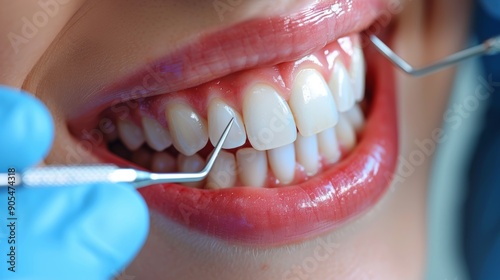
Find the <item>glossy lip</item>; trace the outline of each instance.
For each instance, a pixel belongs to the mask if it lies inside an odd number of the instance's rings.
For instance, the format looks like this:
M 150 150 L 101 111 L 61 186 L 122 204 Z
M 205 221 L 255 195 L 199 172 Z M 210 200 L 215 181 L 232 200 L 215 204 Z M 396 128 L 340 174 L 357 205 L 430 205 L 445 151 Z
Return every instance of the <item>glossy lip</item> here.
M 391 66 L 384 60 L 377 60 L 377 70 L 370 74 L 374 81 L 371 109 L 362 139 L 353 152 L 339 163 L 308 181 L 295 186 L 270 189 L 244 187 L 219 190 L 205 190 L 193 189 L 174 184 L 152 186 L 141 190 L 150 208 L 179 223 L 209 235 L 240 243 L 269 246 L 300 241 L 332 229 L 365 211 L 376 203 L 388 187 L 396 164 L 397 146 L 397 132 L 394 93 L 394 79 Z M 188 88 L 234 72 L 257 66 L 272 65 L 300 58 L 320 48 L 339 37 L 362 30 L 375 20 L 383 6 L 380 0 L 369 1 L 344 0 L 320 4 L 291 16 L 246 22 L 233 27 L 198 38 L 182 49 L 152 64 L 92 97 L 72 118 L 77 123 L 83 119 L 77 115 L 86 115 L 86 122 L 80 122 L 79 126 L 96 127 L 98 114 L 116 101 L 122 102 L 135 97 L 127 95 L 131 89 L 143 83 L 144 77 L 151 76 L 151 69 L 161 69 L 153 75 L 160 75 L 162 79 L 157 88 L 144 90 L 142 97 Z M 95 156 L 105 161 L 124 164 L 123 160 L 110 156 L 109 152 L 96 148 Z M 345 8 L 342 16 L 331 12 L 332 5 Z M 188 65 L 175 74 L 170 67 L 179 63 Z M 234 61 L 233 57 L 247 57 L 253 55 L 254 59 Z M 291 49 L 283 50 L 285 45 L 291 45 Z
M 386 4 L 383 0 L 329 0 L 310 6 L 303 10 L 291 15 L 271 18 L 250 20 L 225 29 L 199 35 L 187 42 L 176 51 L 145 65 L 135 73 L 122 79 L 98 92 L 90 93 L 85 102 L 69 112 L 70 126 L 85 119 L 85 126 L 95 125 L 98 121 L 95 117 L 105 109 L 128 100 L 142 98 L 187 89 L 229 74 L 258 66 L 270 66 L 289 61 L 294 61 L 320 49 L 337 38 L 364 30 L 383 12 Z

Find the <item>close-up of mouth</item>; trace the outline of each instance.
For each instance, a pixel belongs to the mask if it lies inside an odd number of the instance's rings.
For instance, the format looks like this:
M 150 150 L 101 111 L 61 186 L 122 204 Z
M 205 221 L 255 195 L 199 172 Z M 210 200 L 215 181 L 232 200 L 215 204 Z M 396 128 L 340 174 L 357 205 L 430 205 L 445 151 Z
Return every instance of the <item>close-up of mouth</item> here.
M 251 20 L 189 39 L 176 50 L 115 81 L 97 93 L 87 97 L 85 103 L 69 114 L 68 127 L 76 141 L 90 141 L 95 146 L 91 153 L 101 162 L 158 172 L 195 172 L 200 170 L 230 119 L 234 117 L 234 124 L 220 154 L 206 180 L 194 183 L 153 185 L 139 190 L 151 209 L 186 227 L 217 238 L 238 243 L 268 246 L 295 243 L 335 229 L 372 208 L 388 189 L 396 166 L 398 146 L 394 76 L 392 66 L 365 45 L 364 33 L 379 17 L 384 6 L 376 1 L 357 2 L 347 1 L 333 1 L 313 5 L 290 15 Z M 88 131 L 100 131 L 100 137 Z
M 500 17 L 494 0 L 211 0 L 72 0 L 43 0 L 35 1 L 11 1 L 0 9 L 0 96 L 0 156 L 0 198 L 6 206 L 0 217 L 9 223 L 0 233 L 10 238 L 0 248 L 7 260 L 0 272 L 0 279 L 184 279 L 490 279 L 498 269 L 498 167 L 500 139 L 497 131 L 500 42 Z
M 43 0 L 37 1 L 12 1 L 3 5 L 0 29 L 0 127 L 0 198 L 6 206 L 0 217 L 9 223 L 0 233 L 10 238 L 0 248 L 7 260 L 0 271 L 0 279 L 242 279 L 496 279 L 498 243 L 497 163 L 500 139 L 497 132 L 500 38 L 500 17 L 493 0 L 272 0 L 159 0 Z

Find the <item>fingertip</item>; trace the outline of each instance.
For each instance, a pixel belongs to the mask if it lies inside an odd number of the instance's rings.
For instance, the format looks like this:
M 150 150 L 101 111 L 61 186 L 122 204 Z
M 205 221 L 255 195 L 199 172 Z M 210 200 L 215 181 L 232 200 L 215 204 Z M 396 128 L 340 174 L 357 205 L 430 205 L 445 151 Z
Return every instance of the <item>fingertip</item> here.
M 21 170 L 35 164 L 43 159 L 50 149 L 53 140 L 54 132 L 53 120 L 49 111 L 42 102 L 29 94 L 16 89 L 3 86 L 0 86 L 0 94 L 2 98 L 0 105 L 0 138 L 3 142 L 0 146 L 0 153 L 3 159 L 0 163 L 0 171 L 13 167 Z
M 111 273 L 119 272 L 133 260 L 144 244 L 149 231 L 149 214 L 147 206 L 144 200 L 136 190 L 129 185 L 119 184 L 114 185 L 95 185 L 94 188 L 98 189 L 99 195 L 98 199 L 93 198 L 95 204 L 94 211 L 97 211 L 96 215 L 99 215 L 99 219 L 93 219 L 89 225 L 94 234 L 89 233 L 95 243 L 99 245 L 102 251 L 97 252 L 100 256 L 102 263 L 113 270 Z M 107 269 L 104 265 L 103 269 Z
M 40 279 L 71 279 L 78 276 L 88 279 L 106 279 L 116 275 L 133 260 L 145 242 L 149 228 L 149 217 L 146 204 L 138 192 L 129 185 L 119 184 L 93 184 L 52 188 L 22 188 L 16 191 L 16 195 L 23 206 L 16 210 L 19 217 L 23 217 L 23 226 L 19 228 L 18 239 L 23 246 L 19 246 L 19 263 L 31 263 L 31 266 L 21 266 L 19 274 L 22 279 L 32 279 L 28 276 L 38 275 Z
M 128 249 L 123 253 L 130 256 L 130 260 L 137 254 L 144 244 L 149 231 L 149 211 L 146 202 L 133 186 L 123 184 L 119 184 L 115 187 L 122 190 L 119 192 L 113 192 L 114 197 L 115 195 L 122 196 L 116 198 L 114 206 L 122 210 L 122 212 L 119 216 L 123 222 L 117 221 L 123 233 L 128 233 L 123 235 L 123 242 L 127 242 L 129 245 Z M 116 244 L 117 246 L 121 246 L 121 242 L 119 239 Z M 129 242 L 134 240 L 136 242 Z

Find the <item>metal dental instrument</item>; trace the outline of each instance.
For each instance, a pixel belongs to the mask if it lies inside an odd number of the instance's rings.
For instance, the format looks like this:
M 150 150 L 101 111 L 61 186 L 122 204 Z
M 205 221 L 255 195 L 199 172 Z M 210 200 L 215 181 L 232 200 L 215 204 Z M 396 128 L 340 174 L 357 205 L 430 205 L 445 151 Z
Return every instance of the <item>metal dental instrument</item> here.
M 485 41 L 481 44 L 461 51 L 451 55 L 431 65 L 418 69 L 416 69 L 409 64 L 395 53 L 375 35 L 370 35 L 370 40 L 379 52 L 380 52 L 396 66 L 408 74 L 415 76 L 423 76 L 452 65 L 469 58 L 483 54 L 490 55 L 496 54 L 500 52 L 500 35 L 489 39 Z
M 139 188 L 154 184 L 163 183 L 179 183 L 201 181 L 208 175 L 226 139 L 233 124 L 234 118 L 232 118 L 226 127 L 214 149 L 206 165 L 202 171 L 195 173 L 154 173 L 128 168 L 122 168 L 112 165 L 55 166 L 39 167 L 28 169 L 21 174 L 17 174 L 15 186 L 22 184 L 22 187 L 53 186 L 61 186 L 71 184 L 98 183 L 131 183 L 135 188 Z M 8 180 L 8 173 L 0 173 L 0 188 L 5 187 L 9 187 Z

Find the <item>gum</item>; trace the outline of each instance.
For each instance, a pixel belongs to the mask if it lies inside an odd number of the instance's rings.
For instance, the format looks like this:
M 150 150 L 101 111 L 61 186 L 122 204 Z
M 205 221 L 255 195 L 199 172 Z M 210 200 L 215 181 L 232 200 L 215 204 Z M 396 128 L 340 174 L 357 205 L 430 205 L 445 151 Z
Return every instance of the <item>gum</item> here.
M 320 50 L 295 61 L 240 71 L 192 88 L 150 97 L 140 101 L 130 101 L 124 105 L 133 108 L 131 114 L 126 117 L 139 125 L 142 116 L 148 116 L 158 120 L 163 126 L 168 127 L 165 117 L 165 106 L 171 102 L 181 102 L 190 106 L 201 116 L 206 119 L 208 104 L 212 98 L 217 97 L 221 98 L 241 114 L 244 94 L 254 85 L 258 83 L 264 83 L 272 86 L 287 102 L 290 98 L 293 81 L 298 72 L 303 69 L 314 69 L 321 73 L 328 84 L 333 68 L 333 64 L 336 59 L 340 59 L 349 70 L 353 48 L 360 45 L 359 34 L 349 35 L 327 45 Z M 115 120 L 121 117 L 120 113 L 113 112 L 106 110 L 101 116 Z

